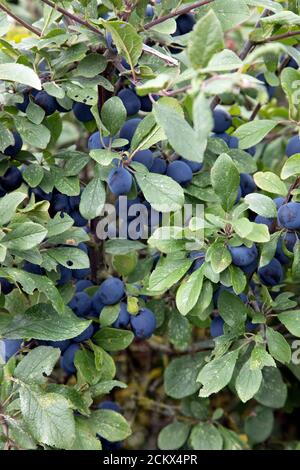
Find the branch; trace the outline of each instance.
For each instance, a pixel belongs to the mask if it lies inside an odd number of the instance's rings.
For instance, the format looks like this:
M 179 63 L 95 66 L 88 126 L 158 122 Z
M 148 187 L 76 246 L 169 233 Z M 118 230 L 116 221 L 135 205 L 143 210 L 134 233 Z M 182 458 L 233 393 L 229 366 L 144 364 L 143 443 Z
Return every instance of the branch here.
M 199 1 L 187 6 L 180 9 L 177 9 L 172 12 L 166 15 L 156 19 L 144 25 L 144 29 L 148 30 L 149 29 L 169 19 L 180 15 L 185 14 L 196 8 L 207 5 L 215 1 L 216 0 L 206 0 L 204 1 Z
M 19 17 L 4 5 L 1 2 L 0 5 L 0 9 L 2 10 L 15 20 L 16 22 L 20 24 L 27 29 L 37 36 L 41 36 L 41 31 L 36 28 L 25 21 Z
M 44 3 L 63 14 L 63 15 L 84 26 L 95 33 L 103 36 L 102 31 L 98 28 L 97 28 L 92 25 L 87 21 L 63 8 L 57 5 L 50 0 L 40 0 Z M 177 60 L 150 47 L 143 43 L 143 52 L 159 57 L 166 62 L 172 65 L 179 65 Z
M 261 41 L 256 42 L 256 45 L 261 44 L 268 43 L 285 39 L 295 36 L 300 35 L 300 30 L 294 30 L 296 31 L 292 31 L 284 33 L 267 38 Z
M 300 176 L 298 176 L 294 182 L 290 187 L 288 191 L 288 193 L 285 200 L 286 203 L 289 202 L 290 199 L 292 195 L 293 190 L 299 187 L 300 183 Z

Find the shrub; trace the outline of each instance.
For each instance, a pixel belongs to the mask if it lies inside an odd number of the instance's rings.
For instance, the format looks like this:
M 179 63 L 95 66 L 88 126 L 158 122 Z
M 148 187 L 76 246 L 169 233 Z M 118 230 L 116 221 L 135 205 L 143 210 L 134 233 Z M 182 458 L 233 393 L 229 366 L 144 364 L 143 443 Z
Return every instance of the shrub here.
M 300 338 L 299 281 L 300 239 L 299 53 L 297 49 L 299 14 L 294 2 L 211 0 L 201 5 L 188 2 L 90 2 L 82 1 L 54 2 L 40 0 L 31 11 L 22 12 L 23 4 L 6 6 L 0 2 L 0 235 L 0 449 L 33 449 L 108 450 L 149 448 L 149 442 L 161 449 L 299 449 L 297 429 L 300 373 L 296 337 Z M 8 20 L 12 13 L 15 23 Z

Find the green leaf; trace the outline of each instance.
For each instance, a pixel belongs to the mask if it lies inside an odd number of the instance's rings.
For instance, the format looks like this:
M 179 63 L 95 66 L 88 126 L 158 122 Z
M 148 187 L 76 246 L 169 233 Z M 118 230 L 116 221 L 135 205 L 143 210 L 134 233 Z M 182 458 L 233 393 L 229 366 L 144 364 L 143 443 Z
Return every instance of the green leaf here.
M 231 71 L 242 67 L 243 63 L 237 55 L 233 51 L 228 49 L 225 49 L 220 52 L 213 55 L 213 56 L 207 65 L 201 72 L 206 72 Z
M 92 219 L 100 215 L 102 210 L 105 203 L 105 199 L 106 195 L 105 190 L 103 183 L 99 177 L 94 177 L 88 184 L 83 191 L 81 197 L 79 209 L 82 216 L 88 220 Z
M 91 158 L 101 165 L 106 166 L 110 165 L 113 160 L 118 157 L 118 154 L 108 149 L 97 149 L 95 150 L 91 150 L 90 153 Z
M 42 180 L 44 176 L 44 172 L 42 167 L 40 165 L 34 164 L 30 164 L 32 165 L 28 165 L 22 173 L 23 179 L 27 182 L 30 187 L 35 187 L 39 185 Z
M 231 254 L 230 253 L 225 244 L 221 241 L 220 242 L 216 242 L 211 246 L 210 251 L 210 260 L 212 269 L 217 273 L 221 273 L 222 272 L 231 264 L 232 260 Z
M 116 387 L 124 389 L 127 388 L 127 385 L 117 380 L 107 380 L 99 383 L 93 386 L 91 392 L 92 390 L 92 395 L 96 397 L 98 396 L 105 395 L 109 393 Z
M 63 266 L 69 269 L 83 269 L 88 268 L 90 264 L 88 255 L 82 250 L 74 247 L 59 247 L 55 248 L 47 249 L 47 254 L 52 258 L 58 263 Z
M 223 445 L 223 440 L 222 436 L 217 428 L 213 424 L 209 423 L 200 423 L 193 427 L 191 432 L 190 439 L 191 447 L 195 450 L 221 450 Z
M 191 161 L 202 162 L 206 144 L 200 141 L 200 139 L 195 131 L 184 118 L 183 116 L 170 107 L 162 104 L 156 103 L 153 108 L 156 121 L 164 131 L 169 143 L 176 152 L 181 156 Z
M 118 132 L 126 121 L 127 113 L 124 105 L 120 98 L 116 97 L 112 97 L 106 101 L 102 107 L 101 112 L 101 118 L 104 125 L 109 132 L 112 136 L 118 133 Z
M 255 394 L 258 391 L 262 381 L 262 374 L 261 370 L 257 369 L 250 369 L 250 360 L 246 361 L 238 374 L 235 384 L 236 390 L 239 397 L 243 403 L 249 401 Z
M 16 212 L 17 208 L 26 197 L 26 194 L 21 192 L 14 192 L 6 194 L 3 198 L 0 199 L 0 225 L 2 226 L 4 225 L 12 219 Z
M 38 304 L 28 309 L 24 314 L 15 314 L 12 318 L 8 317 L 5 324 L 0 324 L 0 336 L 9 339 L 31 338 L 41 340 L 57 341 L 74 338 L 80 334 L 90 325 L 91 321 L 81 319 L 68 310 L 62 315 L 58 314 L 50 304 Z
M 256 184 L 259 188 L 270 193 L 278 194 L 282 196 L 286 196 L 287 194 L 287 190 L 286 186 L 275 173 L 269 172 L 257 172 L 253 177 Z
M 10 27 L 10 23 L 9 23 L 7 14 L 3 11 L 1 11 L 0 14 L 0 35 L 1 37 L 5 35 L 8 31 Z
M 121 21 L 111 20 L 113 21 L 106 21 L 102 20 L 101 22 L 108 32 L 109 31 L 112 35 L 113 41 L 117 48 L 120 55 L 124 56 L 129 65 L 132 71 L 137 62 L 141 55 L 142 51 L 142 37 L 137 33 L 135 29 L 131 24 Z
M 210 10 L 206 15 L 199 19 L 195 26 L 188 44 L 188 54 L 190 61 L 194 68 L 204 68 L 209 62 L 213 55 L 217 52 L 221 51 L 224 46 L 222 27 L 218 19 L 213 10 Z
M 274 358 L 282 363 L 286 363 L 288 364 L 291 360 L 291 351 L 290 347 L 288 343 L 282 334 L 276 331 L 269 327 L 267 327 L 266 334 L 269 352 Z
M 67 449 L 72 446 L 75 436 L 75 426 L 73 414 L 68 400 L 58 394 L 52 393 L 46 393 L 40 389 L 27 386 L 22 386 L 20 390 L 20 402 L 22 415 L 25 422 L 32 435 L 39 443 L 44 444 L 61 449 Z
M 28 144 L 42 149 L 45 149 L 50 141 L 51 134 L 48 128 L 42 124 L 35 124 L 30 122 L 26 117 L 16 116 L 14 118 L 17 131 L 21 134 L 22 139 Z
M 97 370 L 95 363 L 95 358 L 93 352 L 89 351 L 85 349 L 81 349 L 75 353 L 75 358 L 74 363 L 79 375 L 81 380 L 91 385 L 96 384 L 101 379 L 102 372 Z
M 149 289 L 152 291 L 164 292 L 168 290 L 171 286 L 178 282 L 185 274 L 188 270 L 192 264 L 192 260 L 186 258 L 180 259 L 174 258 L 170 256 L 165 258 L 163 258 L 152 273 L 149 280 Z
M 39 346 L 29 352 L 22 360 L 15 369 L 14 373 L 14 377 L 27 384 L 41 384 L 45 383 L 47 379 L 46 379 L 45 375 L 49 376 L 53 369 L 60 356 L 60 349 L 44 346 Z
M 94 342 L 100 346 L 107 351 L 119 351 L 125 349 L 130 345 L 134 338 L 134 336 L 131 331 L 116 329 L 115 328 L 103 327 L 95 334 L 93 338 Z
M 118 302 L 118 304 L 106 306 L 101 310 L 100 321 L 100 323 L 103 327 L 112 325 L 116 320 L 117 319 L 120 312 L 120 305 Z
M 235 203 L 237 197 L 240 180 L 239 174 L 238 170 L 230 157 L 226 154 L 221 154 L 216 161 L 213 166 L 211 170 L 211 180 L 213 188 L 215 192 L 220 199 L 222 206 L 225 211 L 229 211 Z
M 300 78 L 300 74 L 299 71 L 294 69 L 290 67 L 285 67 L 280 74 L 281 85 L 283 90 L 287 97 L 289 105 L 289 117 L 293 120 L 298 121 L 300 116 L 299 111 L 299 107 L 298 98 L 299 92 L 297 90 Z M 284 14 L 289 12 L 281 12 Z M 299 16 L 297 16 L 299 21 Z
M 117 240 L 108 240 L 105 244 L 105 252 L 109 254 L 116 255 L 121 255 L 126 254 L 144 249 L 145 249 L 145 245 L 142 243 L 138 241 L 121 239 L 120 240 L 116 239 Z
M 277 217 L 277 210 L 275 202 L 269 197 L 262 194 L 253 193 L 251 194 L 246 195 L 245 200 L 246 203 L 252 211 L 262 216 L 270 218 L 275 217 Z
M 32 295 L 35 289 L 44 294 L 49 300 L 58 313 L 64 312 L 65 308 L 64 301 L 60 294 L 58 290 L 53 283 L 48 277 L 34 274 L 28 273 L 20 269 L 10 268 L 2 268 L 0 271 L 0 275 L 7 278 L 12 279 L 14 283 L 19 283 L 27 294 Z
M 28 250 L 36 246 L 43 241 L 47 234 L 47 230 L 41 225 L 33 222 L 28 221 L 14 225 L 13 229 L 4 236 L 1 241 L 4 244 L 10 249 L 23 250 Z
M 0 63 L 0 80 L 9 81 L 15 82 L 30 86 L 38 90 L 41 90 L 41 82 L 38 76 L 33 69 L 24 65 L 15 63 Z
M 215 0 L 213 3 L 206 6 L 201 7 L 200 11 L 203 16 L 207 10 L 211 9 L 214 11 L 218 18 L 222 26 L 224 31 L 231 29 L 236 25 L 248 19 L 250 15 L 250 12 L 245 1 L 243 0 L 230 0 L 230 2 L 227 0 Z
M 285 404 L 287 397 L 287 387 L 283 380 L 280 372 L 277 368 L 273 367 L 265 367 L 262 372 L 263 376 L 263 380 L 259 389 L 254 398 L 261 404 L 268 407 L 273 408 L 282 408 Z
M 195 305 L 197 301 L 201 291 L 203 282 L 203 273 L 201 269 L 198 269 L 190 275 L 186 281 L 182 283 L 177 291 L 176 296 L 176 305 L 179 311 L 183 315 L 187 315 L 188 311 L 189 313 Z
M 187 318 L 183 316 L 175 310 L 173 311 L 168 324 L 168 335 L 170 342 L 174 345 L 176 349 L 185 351 L 189 345 L 191 340 L 192 326 Z
M 234 369 L 238 356 L 238 350 L 234 350 L 234 351 L 227 353 L 223 356 L 219 358 L 214 359 L 203 367 L 200 372 L 197 378 L 197 382 L 199 382 L 204 386 L 200 389 L 199 396 L 202 397 L 207 397 L 214 393 L 216 393 L 222 389 L 230 382 Z
M 121 414 L 111 410 L 98 410 L 93 412 L 89 420 L 90 428 L 97 434 L 111 442 L 116 442 L 125 439 L 131 435 L 131 430 L 128 423 L 125 419 Z
M 253 349 L 251 353 L 250 360 L 250 368 L 251 370 L 262 369 L 266 366 L 267 367 L 276 367 L 276 364 L 272 356 L 266 351 L 264 347 L 260 345 L 256 345 Z
M 196 380 L 199 370 L 203 367 L 206 355 L 206 352 L 201 352 L 194 355 L 186 355 L 172 360 L 165 369 L 164 376 L 164 385 L 166 394 L 171 397 L 177 399 L 181 399 L 195 393 L 200 387 Z
M 295 176 L 300 175 L 300 154 L 295 154 L 288 158 L 283 167 L 281 173 L 281 178 L 283 179 L 287 179 L 292 176 Z
M 274 421 L 273 411 L 269 409 L 262 406 L 256 406 L 252 411 L 251 415 L 246 419 L 245 426 L 245 431 L 249 437 L 252 443 L 260 443 L 265 441 L 271 434 L 273 429 Z
M 282 324 L 284 324 L 288 331 L 294 335 L 298 337 L 300 337 L 300 310 L 293 310 L 291 311 L 285 312 L 278 315 L 278 318 Z
M 182 187 L 170 177 L 149 172 L 145 174 L 141 174 L 136 172 L 135 177 L 143 193 L 145 198 L 151 205 L 154 209 L 160 212 L 169 212 L 178 210 L 184 205 L 184 193 Z
M 32 101 L 30 101 L 26 109 L 26 114 L 29 120 L 33 123 L 37 125 L 41 124 L 43 120 L 45 117 L 45 111 L 41 107 L 37 105 Z
M 4 152 L 5 149 L 11 145 L 15 144 L 14 143 L 14 138 L 12 132 L 8 129 L 0 122 L 0 152 Z
M 261 119 L 262 120 L 255 120 L 242 125 L 232 134 L 239 139 L 239 148 L 244 149 L 248 148 L 255 145 L 263 140 L 263 138 L 278 124 L 274 121 Z
M 104 55 L 100 55 L 99 53 L 90 53 L 82 60 L 78 64 L 76 71 L 80 76 L 88 78 L 92 78 L 102 73 L 106 69 L 107 65 L 107 61 Z
M 79 417 L 75 417 L 75 439 L 70 450 L 83 451 L 98 451 L 102 448 L 100 440 L 95 435 L 90 429 L 89 424 L 89 420 Z
M 54 218 L 49 220 L 47 225 L 48 235 L 48 239 L 55 236 L 59 235 L 65 232 L 70 229 L 73 225 L 74 221 L 73 220 L 68 214 L 64 213 L 57 213 L 54 217 Z
M 245 321 L 247 316 L 247 309 L 245 305 L 241 299 L 237 296 L 225 290 L 223 290 L 219 296 L 218 301 L 218 309 L 220 314 L 226 323 L 231 327 L 237 326 Z
M 184 445 L 188 438 L 190 430 L 190 425 L 186 423 L 178 422 L 173 422 L 162 429 L 159 434 L 158 439 L 158 448 L 162 450 L 173 450 L 180 449 Z

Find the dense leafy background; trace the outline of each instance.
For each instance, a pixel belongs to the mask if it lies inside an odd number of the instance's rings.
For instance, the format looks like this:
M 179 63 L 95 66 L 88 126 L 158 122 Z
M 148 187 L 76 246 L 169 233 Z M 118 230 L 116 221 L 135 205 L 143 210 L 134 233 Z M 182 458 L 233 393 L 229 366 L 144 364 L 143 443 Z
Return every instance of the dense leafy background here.
M 300 239 L 300 157 L 299 122 L 300 54 L 297 46 L 300 33 L 300 7 L 298 1 L 246 0 L 214 0 L 198 3 L 170 0 L 160 2 L 105 0 L 53 2 L 49 1 L 0 2 L 0 289 L 0 449 L 116 449 L 121 445 L 129 449 L 284 449 L 299 448 L 298 414 L 300 369 L 294 353 L 300 333 L 299 286 Z M 146 239 L 99 240 L 96 229 L 105 201 L 115 203 L 121 193 L 155 210 L 156 220 L 171 212 L 173 226 L 168 239 L 162 239 L 163 227 L 154 227 Z M 203 205 L 203 214 L 194 211 L 184 227 L 175 224 L 184 204 Z M 108 296 L 107 279 L 115 284 Z M 218 104 L 225 109 L 217 120 Z M 153 163 L 163 166 L 154 172 Z

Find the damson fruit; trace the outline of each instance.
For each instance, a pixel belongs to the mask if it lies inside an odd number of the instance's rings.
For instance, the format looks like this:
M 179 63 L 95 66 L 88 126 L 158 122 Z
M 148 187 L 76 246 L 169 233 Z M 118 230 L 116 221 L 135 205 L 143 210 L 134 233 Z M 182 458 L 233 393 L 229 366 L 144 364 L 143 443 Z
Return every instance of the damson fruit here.
M 91 311 L 92 303 L 91 299 L 88 294 L 82 291 L 76 293 L 71 301 L 69 302 L 69 306 L 78 317 L 84 317 L 89 314 L 90 309 Z
M 61 363 L 61 368 L 68 374 L 73 374 L 77 371 L 76 370 L 74 363 L 75 355 L 76 353 L 80 348 L 79 344 L 75 343 L 73 343 L 66 349 L 61 358 L 60 365 Z
M 272 218 L 268 218 L 260 215 L 257 215 L 254 220 L 254 222 L 258 224 L 262 224 L 267 225 L 269 229 L 272 229 L 274 226 L 276 219 Z
M 34 98 L 35 104 L 36 104 L 42 108 L 45 112 L 46 116 L 48 116 L 54 113 L 57 109 L 57 102 L 55 98 L 47 93 L 46 91 L 42 90 L 37 93 Z
M 232 136 L 224 132 L 225 133 L 216 133 L 211 136 L 214 138 L 219 138 L 223 140 L 228 146 L 231 149 L 237 149 L 239 146 L 239 140 L 234 136 Z
M 262 81 L 265 86 L 269 99 L 272 99 L 275 94 L 276 88 L 268 84 L 263 73 L 262 73 L 258 75 L 257 76 L 256 78 L 261 81 Z
M 269 264 L 259 269 L 258 272 L 261 282 L 267 286 L 271 287 L 279 284 L 283 281 L 284 275 L 283 269 L 281 263 L 275 258 L 273 258 Z
M 256 191 L 257 188 L 253 178 L 252 176 L 246 173 L 241 173 L 240 176 L 240 185 L 243 197 Z
M 185 163 L 185 164 L 189 166 L 193 173 L 197 173 L 198 172 L 202 169 L 203 165 L 203 163 L 192 161 L 182 158 L 181 161 Z
M 121 300 L 125 293 L 124 284 L 119 278 L 112 277 L 105 280 L 100 286 L 98 291 L 99 293 L 99 298 L 104 305 L 111 305 L 116 303 Z
M 77 102 L 73 104 L 73 112 L 78 121 L 83 122 L 88 122 L 94 119 L 94 117 L 91 111 L 91 107 L 83 103 Z
M 132 160 L 134 162 L 138 162 L 146 166 L 147 169 L 150 170 L 153 164 L 154 159 L 153 157 L 153 153 L 149 150 L 139 150 L 134 156 Z
M 122 139 L 126 139 L 129 143 L 123 148 L 126 150 L 128 150 L 130 146 L 131 141 L 138 126 L 142 120 L 143 119 L 138 118 L 134 118 L 125 122 L 120 131 L 119 137 Z
M 132 116 L 138 113 L 141 108 L 141 103 L 139 98 L 133 90 L 127 88 L 120 91 L 117 96 L 120 98 L 127 112 L 127 116 Z
M 127 305 L 125 302 L 121 302 L 120 305 L 120 311 L 118 316 L 112 326 L 116 328 L 125 328 L 128 326 L 130 319 L 130 314 L 129 314 L 127 309 Z
M 210 334 L 212 338 L 215 338 L 223 335 L 224 333 L 224 321 L 222 317 L 221 316 L 217 316 L 211 320 L 210 329 Z
M 76 281 L 75 289 L 76 287 L 76 292 L 81 292 L 90 287 L 93 287 L 94 284 L 89 280 L 81 280 L 77 282 Z
M 156 326 L 156 318 L 152 311 L 146 308 L 142 308 L 136 316 L 131 315 L 130 322 L 131 326 L 136 338 L 141 339 L 146 339 L 151 337 L 155 330 Z
M 8 192 L 16 189 L 19 188 L 22 183 L 23 180 L 21 171 L 18 168 L 14 167 L 10 167 L 6 172 L 0 179 L 0 183 L 3 189 Z
M 73 338 L 73 341 L 79 343 L 85 341 L 86 341 L 92 337 L 94 333 L 94 328 L 92 324 L 90 324 L 87 329 L 82 332 L 81 334 L 76 337 Z
M 286 147 L 286 155 L 289 157 L 293 156 L 292 155 L 300 153 L 300 139 L 298 135 L 296 135 L 289 139 L 289 140 Z
M 18 154 L 22 147 L 23 143 L 22 139 L 19 133 L 14 131 L 15 132 L 12 132 L 14 139 L 14 144 L 11 145 L 6 148 L 3 153 L 8 156 L 13 157 L 14 157 Z
M 109 146 L 110 141 L 110 137 L 108 136 L 102 136 L 100 140 L 100 133 L 99 131 L 95 131 L 89 138 L 88 143 L 88 148 L 89 150 L 100 149 L 104 149 L 104 148 Z
M 163 158 L 157 157 L 156 159 L 155 157 L 151 167 L 150 170 L 151 173 L 162 174 L 162 175 L 166 173 L 167 167 L 167 162 Z
M 182 161 L 176 160 L 178 161 L 171 162 L 168 166 L 166 174 L 178 183 L 184 186 L 188 184 L 192 181 L 193 174 L 191 169 L 187 164 Z
M 232 118 L 230 114 L 224 109 L 220 107 L 218 107 L 213 111 L 213 115 L 214 125 L 213 132 L 218 133 L 222 133 L 229 129 L 231 127 L 232 123 Z
M 299 229 L 300 227 L 300 203 L 294 202 L 290 202 L 288 203 L 283 205 L 279 208 L 278 213 L 278 221 L 280 225 L 288 229 L 292 230 Z
M 0 293 L 7 294 L 11 292 L 13 290 L 14 286 L 14 285 L 7 280 L 7 279 L 0 277 Z
M 119 405 L 117 403 L 110 401 L 106 400 L 108 401 L 104 401 L 97 405 L 98 410 L 99 409 L 103 409 L 110 410 L 114 411 L 118 413 L 121 413 L 121 409 Z
M 15 339 L 17 340 L 11 339 L 2 339 L 4 340 L 0 340 L 0 358 L 3 362 L 7 362 L 10 358 L 18 352 L 20 348 L 22 343 L 22 339 Z
M 195 22 L 194 16 L 192 14 L 188 13 L 187 14 L 183 14 L 177 17 L 176 21 L 177 27 L 179 30 L 181 35 L 189 33 L 193 29 Z
M 228 245 L 228 248 L 231 254 L 232 258 L 233 264 L 240 267 L 249 265 L 257 259 L 258 255 L 257 247 L 254 243 L 251 248 L 246 247 L 245 245 L 240 245 L 242 246 L 235 247 Z
M 109 173 L 108 180 L 108 187 L 112 193 L 118 196 L 127 194 L 131 188 L 133 179 L 131 173 L 123 167 L 119 167 L 114 169 Z
M 293 250 L 296 243 L 298 239 L 297 234 L 294 232 L 287 232 L 284 234 L 279 238 L 276 250 L 275 257 L 279 260 L 281 264 L 288 264 L 291 262 L 291 258 L 284 253 L 284 246 L 289 252 L 293 253 Z

